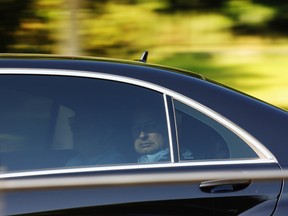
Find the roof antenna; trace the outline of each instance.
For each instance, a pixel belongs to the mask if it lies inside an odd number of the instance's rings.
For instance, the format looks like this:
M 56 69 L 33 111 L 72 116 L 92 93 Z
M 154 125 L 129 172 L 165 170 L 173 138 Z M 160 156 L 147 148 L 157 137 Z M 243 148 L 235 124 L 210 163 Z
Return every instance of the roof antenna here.
M 139 61 L 145 63 L 147 62 L 148 55 L 148 51 L 144 51 Z

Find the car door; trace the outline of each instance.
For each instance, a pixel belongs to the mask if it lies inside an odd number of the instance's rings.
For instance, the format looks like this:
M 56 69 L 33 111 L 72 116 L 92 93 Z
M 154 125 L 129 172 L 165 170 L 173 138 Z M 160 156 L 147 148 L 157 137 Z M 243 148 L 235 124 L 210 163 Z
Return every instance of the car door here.
M 261 145 L 249 141 L 250 136 L 214 112 L 174 92 L 149 83 L 123 77 L 93 73 L 68 72 L 64 70 L 51 70 L 31 69 L 27 70 L 13 69 L 13 74 L 9 74 L 6 69 L 0 80 L 1 98 L 0 116 L 1 140 L 1 163 L 3 170 L 0 176 L 2 180 L 25 180 L 36 181 L 46 179 L 41 187 L 31 187 L 18 190 L 8 190 L 2 195 L 5 206 L 4 214 L 67 215 L 92 215 L 90 213 L 112 215 L 177 215 L 181 214 L 214 215 L 236 215 L 257 209 L 263 213 L 272 214 L 281 186 L 281 181 L 259 182 L 249 179 L 245 181 L 230 181 L 223 176 L 224 179 L 210 179 L 193 180 L 193 175 L 205 171 L 237 170 L 241 172 L 252 170 L 278 169 L 277 163 L 267 150 L 260 149 Z M 141 151 L 135 152 L 135 135 L 140 134 L 141 130 L 160 133 L 164 136 L 161 154 L 148 154 L 151 161 L 140 161 Z M 134 114 L 143 104 L 153 108 L 150 113 L 157 117 L 158 126 L 152 121 L 135 121 Z M 94 177 L 95 182 L 88 186 L 79 182 L 79 177 L 87 178 Z M 75 185 L 57 187 L 57 181 L 61 176 L 69 184 L 76 181 Z M 100 184 L 96 179 L 104 179 Z M 150 144 L 144 142 L 144 146 Z
M 203 202 L 203 208 L 211 207 L 211 214 L 220 215 L 232 214 L 253 215 L 271 215 L 276 205 L 281 189 L 282 179 L 272 180 L 260 180 L 253 179 L 253 171 L 256 177 L 258 171 L 273 171 L 278 171 L 279 167 L 276 160 L 268 150 L 243 129 L 239 128 L 231 122 L 218 114 L 194 101 L 190 101 L 186 99 L 175 99 L 174 97 L 173 102 L 178 148 L 177 157 L 181 166 L 192 171 L 207 171 L 207 180 L 203 179 L 194 186 L 198 189 L 198 197 L 206 196 L 210 198 L 206 206 Z M 229 179 L 229 173 L 239 172 L 239 179 L 236 177 Z M 218 179 L 215 179 L 209 175 L 209 172 L 213 172 Z M 252 174 L 251 179 L 245 172 Z

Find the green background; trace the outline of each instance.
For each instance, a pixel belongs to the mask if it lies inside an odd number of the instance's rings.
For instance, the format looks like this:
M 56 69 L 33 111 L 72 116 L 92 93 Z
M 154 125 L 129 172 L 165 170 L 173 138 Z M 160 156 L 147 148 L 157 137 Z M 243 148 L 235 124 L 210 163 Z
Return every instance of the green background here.
M 149 63 L 161 64 L 190 70 L 204 75 L 219 82 L 285 109 L 288 107 L 288 1 L 278 0 L 24 0 L 0 0 L 0 53 L 38 53 L 68 55 L 78 55 L 127 59 L 138 59 L 144 50 L 149 50 Z

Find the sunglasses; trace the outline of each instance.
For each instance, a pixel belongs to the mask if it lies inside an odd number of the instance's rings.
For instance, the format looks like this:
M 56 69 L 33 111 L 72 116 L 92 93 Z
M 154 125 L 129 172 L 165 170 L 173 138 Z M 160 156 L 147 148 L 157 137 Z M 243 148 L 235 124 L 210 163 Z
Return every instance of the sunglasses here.
M 149 123 L 141 124 L 142 125 L 138 124 L 132 126 L 132 131 L 133 137 L 138 137 L 141 132 L 150 133 L 161 133 L 163 127 L 159 124 L 155 122 L 147 122 Z

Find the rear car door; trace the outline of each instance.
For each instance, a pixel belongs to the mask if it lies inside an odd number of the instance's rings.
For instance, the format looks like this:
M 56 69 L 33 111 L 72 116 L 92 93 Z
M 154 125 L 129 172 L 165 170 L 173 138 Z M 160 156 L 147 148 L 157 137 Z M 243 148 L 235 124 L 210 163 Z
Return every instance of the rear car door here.
M 178 150 L 177 155 L 179 162 L 183 167 L 203 171 L 219 172 L 218 178 L 214 179 L 210 177 L 198 183 L 198 196 L 207 196 L 212 198 L 210 205 L 213 210 L 213 214 L 220 215 L 228 214 L 257 215 L 271 215 L 276 207 L 282 184 L 282 179 L 272 180 L 261 179 L 261 181 L 252 178 L 254 173 L 256 177 L 258 172 L 268 171 L 279 171 L 280 169 L 276 159 L 265 147 L 244 130 L 238 127 L 228 120 L 209 109 L 194 101 L 190 101 L 185 99 L 173 99 L 174 114 L 176 122 L 176 133 L 178 144 Z M 225 172 L 229 177 L 229 172 L 239 172 L 239 179 L 226 177 Z M 252 175 L 250 179 L 246 173 L 246 178 L 242 178 L 246 171 Z M 219 177 L 224 169 L 223 177 Z M 206 209 L 208 205 L 202 207 Z

